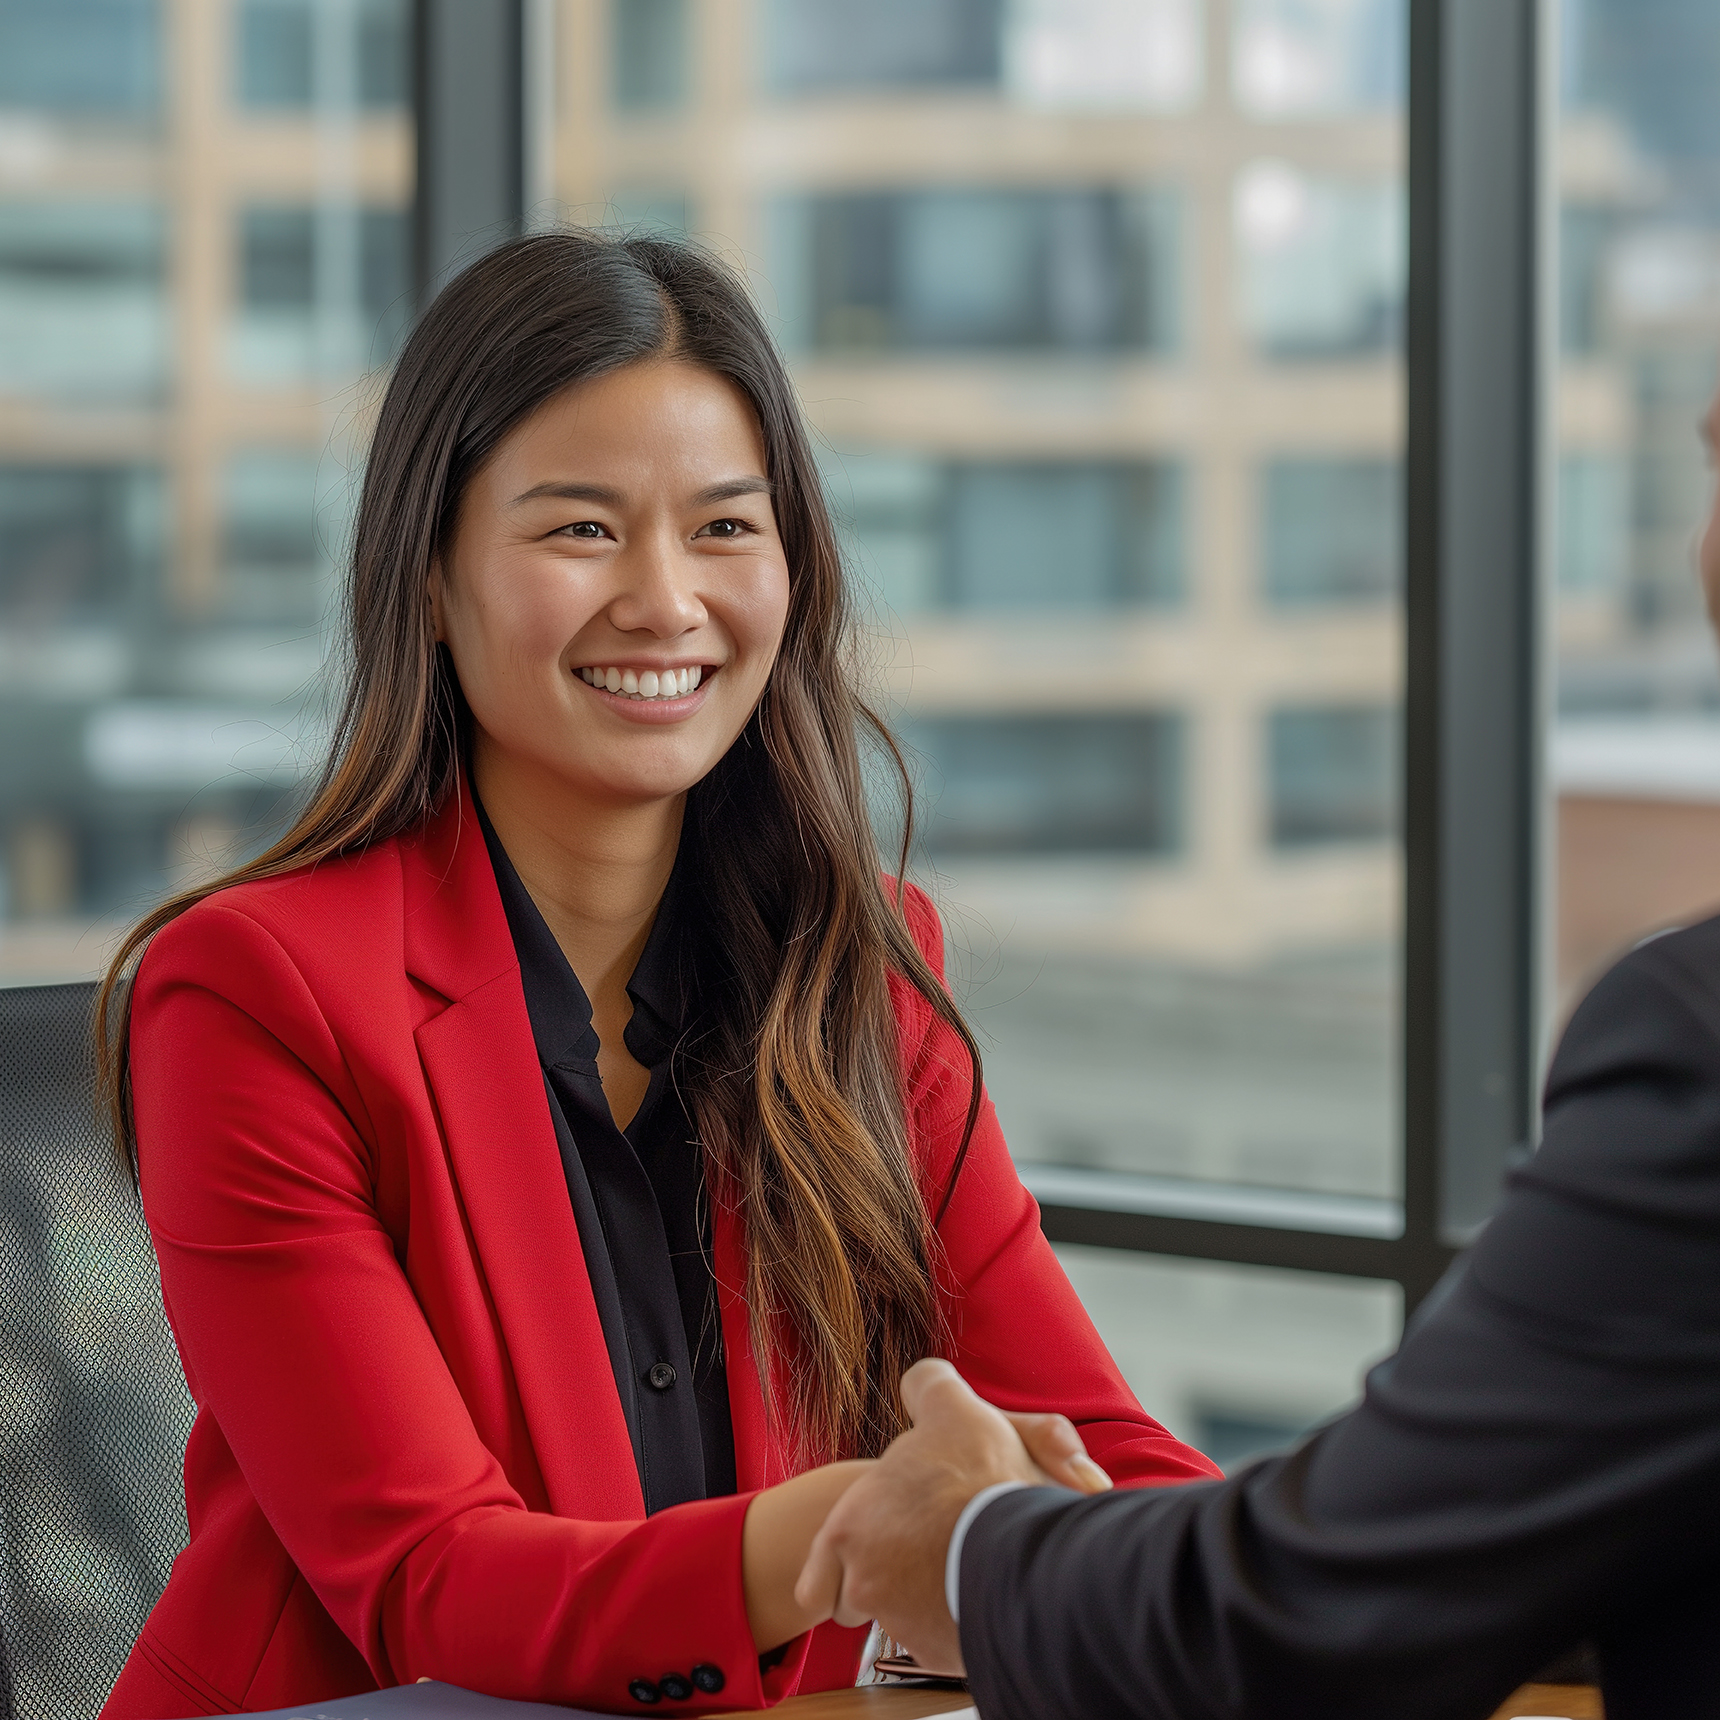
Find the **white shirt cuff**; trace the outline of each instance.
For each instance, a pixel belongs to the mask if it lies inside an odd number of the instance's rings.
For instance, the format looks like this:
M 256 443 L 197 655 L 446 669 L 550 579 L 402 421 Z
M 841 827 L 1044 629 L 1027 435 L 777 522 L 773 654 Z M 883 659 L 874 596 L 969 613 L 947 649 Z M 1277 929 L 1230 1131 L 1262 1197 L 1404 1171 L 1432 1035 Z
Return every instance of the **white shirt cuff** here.
M 944 1585 L 947 1605 L 953 1621 L 959 1622 L 959 1585 L 961 1552 L 969 1529 L 982 1511 L 999 1495 L 1024 1487 L 1026 1483 L 1016 1480 L 1008 1480 L 988 1486 L 973 1496 L 962 1510 L 952 1531 L 946 1556 Z

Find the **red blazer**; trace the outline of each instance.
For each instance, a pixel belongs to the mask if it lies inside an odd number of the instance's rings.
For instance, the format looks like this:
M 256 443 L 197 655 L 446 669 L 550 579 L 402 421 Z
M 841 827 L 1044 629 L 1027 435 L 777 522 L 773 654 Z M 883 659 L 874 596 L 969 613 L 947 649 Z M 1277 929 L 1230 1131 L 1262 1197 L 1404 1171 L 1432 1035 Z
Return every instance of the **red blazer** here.
M 190 1538 L 104 1709 L 105 1720 L 269 1710 L 430 1677 L 505 1697 L 643 1714 L 628 1684 L 712 1664 L 726 1685 L 658 1712 L 731 1710 L 854 1681 L 862 1636 L 828 1625 L 796 1641 L 778 1668 L 761 1674 L 745 1615 L 739 1553 L 751 1494 L 790 1475 L 792 1463 L 767 1420 L 742 1295 L 745 1239 L 736 1213 L 717 1208 L 713 1235 L 740 1492 L 644 1516 L 632 1450 L 564 1181 L 507 924 L 481 834 L 458 796 L 426 828 L 348 859 L 211 895 L 157 935 L 138 976 L 130 1037 L 143 1194 L 171 1322 L 197 1412 L 184 1463 Z M 1099 1462 L 1120 1482 L 1180 1482 L 1217 1473 L 1141 1411 L 1046 1245 L 988 1102 L 942 1227 L 940 1285 L 957 1365 L 979 1392 L 1006 1407 L 1067 1412 Z M 960 1137 L 970 1084 L 964 1051 L 911 988 L 892 981 L 915 1165 L 928 1200 L 944 1187 Z M 927 899 L 910 891 L 912 927 L 929 960 L 941 966 L 940 927 Z

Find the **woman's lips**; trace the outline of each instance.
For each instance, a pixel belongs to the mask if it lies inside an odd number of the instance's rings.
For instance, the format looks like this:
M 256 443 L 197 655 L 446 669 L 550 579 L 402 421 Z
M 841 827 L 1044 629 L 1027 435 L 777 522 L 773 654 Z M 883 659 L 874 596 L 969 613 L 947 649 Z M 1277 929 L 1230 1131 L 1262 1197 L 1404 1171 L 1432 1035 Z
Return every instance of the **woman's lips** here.
M 670 666 L 582 666 L 576 671 L 587 684 L 625 697 L 674 699 L 696 689 L 707 670 L 704 664 Z
M 607 667 L 587 666 L 576 671 L 579 680 L 611 710 L 631 721 L 650 724 L 681 720 L 700 708 L 718 671 L 718 666 L 690 665 L 673 670 L 627 671 L 634 678 L 635 690 L 626 690 L 622 671 L 613 671 L 622 685 L 614 692 L 609 689 Z M 684 674 L 689 685 L 688 691 L 668 694 L 662 690 L 669 673 L 675 673 L 677 686 Z M 656 692 L 645 692 L 638 684 L 645 674 L 652 676 L 658 684 Z

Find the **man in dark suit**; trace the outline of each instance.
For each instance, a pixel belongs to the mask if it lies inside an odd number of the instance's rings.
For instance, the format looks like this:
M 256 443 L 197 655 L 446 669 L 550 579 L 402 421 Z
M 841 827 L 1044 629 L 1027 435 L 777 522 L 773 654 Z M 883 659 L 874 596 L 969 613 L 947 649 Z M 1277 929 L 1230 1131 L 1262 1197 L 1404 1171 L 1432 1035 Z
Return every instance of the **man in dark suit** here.
M 1720 918 L 1646 941 L 1607 974 L 1575 1013 L 1548 1076 L 1543 1146 L 1514 1177 L 1499 1213 L 1368 1381 L 1364 1403 L 1295 1448 L 1223 1482 L 1085 1497 L 1042 1485 L 1007 1423 L 940 1362 L 920 1363 L 903 1382 L 915 1425 L 833 1511 L 802 1578 L 803 1592 L 836 1595 L 842 1619 L 873 1617 L 926 1664 L 966 1670 L 984 1720 L 1290 1720 L 1480 1716 L 1554 1657 L 1587 1640 L 1599 1654 L 1609 1720 L 1687 1720 L 1720 1715 Z M 1701 558 L 1712 611 L 1720 612 L 1720 506 Z M 1720 437 L 1720 404 L 1705 426 L 1711 448 Z

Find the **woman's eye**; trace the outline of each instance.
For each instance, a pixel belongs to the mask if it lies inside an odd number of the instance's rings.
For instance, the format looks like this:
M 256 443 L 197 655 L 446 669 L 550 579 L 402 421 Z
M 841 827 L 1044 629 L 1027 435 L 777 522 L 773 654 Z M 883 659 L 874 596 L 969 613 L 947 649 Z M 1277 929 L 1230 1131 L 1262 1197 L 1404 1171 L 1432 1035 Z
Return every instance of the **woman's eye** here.
M 697 535 L 705 535 L 720 538 L 736 538 L 750 529 L 747 522 L 733 518 L 724 518 L 708 523 Z
M 599 539 L 605 535 L 605 527 L 599 522 L 588 520 L 574 523 L 560 529 L 562 535 L 587 540 Z

